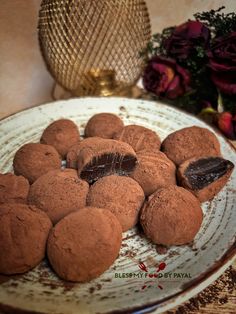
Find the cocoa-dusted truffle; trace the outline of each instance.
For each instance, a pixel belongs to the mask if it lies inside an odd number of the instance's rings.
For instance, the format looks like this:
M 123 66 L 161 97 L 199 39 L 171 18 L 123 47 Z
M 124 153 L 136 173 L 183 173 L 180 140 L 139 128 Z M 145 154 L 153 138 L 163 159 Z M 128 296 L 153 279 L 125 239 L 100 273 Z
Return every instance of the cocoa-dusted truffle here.
M 149 150 L 154 149 L 160 149 L 161 143 L 161 141 L 158 135 L 153 131 L 149 129 L 142 126 L 136 125 L 127 125 L 119 132 L 115 134 L 113 138 L 127 143 L 133 147 L 134 151 L 138 151 L 147 149 Z
M 46 244 L 49 232 L 52 226 L 51 221 L 45 213 L 33 206 L 29 206 L 25 204 L 7 203 L 0 205 L 0 273 L 9 275 L 23 273 L 31 269 L 41 262 L 45 255 Z
M 167 158 L 165 154 L 157 150 L 155 151 L 147 151 L 143 151 L 137 152 L 138 163 L 134 170 L 130 175 L 133 179 L 137 181 L 143 189 L 146 196 L 148 196 L 153 193 L 158 189 L 166 186 L 176 184 L 176 168 L 173 162 Z
M 84 282 L 89 281 L 97 277 L 110 267 L 117 257 L 121 246 L 122 232 L 120 224 L 114 215 L 109 210 L 98 208 L 86 207 L 63 218 L 52 230 L 49 236 L 47 250 L 48 257 L 51 264 L 58 276 L 65 280 L 80 282 Z
M 123 121 L 117 115 L 110 113 L 99 113 L 90 118 L 85 128 L 85 136 L 88 137 L 93 137 L 95 136 L 103 138 L 110 139 L 118 132 L 121 131 L 124 126 Z
M 202 209 L 201 209 L 199 201 L 193 194 L 183 188 L 172 185 L 168 187 L 160 189 L 150 196 L 147 202 L 142 209 L 141 214 L 141 224 L 147 237 L 151 239 L 155 243 L 169 246 L 170 245 L 180 245 L 189 243 L 193 240 L 201 225 L 203 217 Z
M 29 143 L 22 146 L 16 153 L 14 157 L 13 163 L 14 173 L 17 175 L 22 175 L 29 180 L 30 183 L 33 183 L 37 178 L 51 170 L 56 169 L 60 169 L 61 165 L 61 160 L 59 155 L 53 146 L 36 143 Z
M 219 156 L 221 155 L 219 142 L 215 134 L 208 130 L 209 129 L 193 126 L 179 130 L 168 135 L 162 144 L 162 150 L 167 156 L 170 159 L 177 165 L 179 165 L 184 161 L 194 157 L 213 156 Z
M 103 176 L 110 175 L 116 173 L 123 175 L 130 174 L 128 173 L 132 172 L 137 162 L 136 155 L 132 147 L 126 143 L 110 139 L 106 139 L 94 138 L 94 142 L 91 137 L 91 141 L 84 148 L 80 150 L 78 157 L 78 173 L 80 177 L 90 183 L 97 180 Z
M 207 157 L 203 158 L 193 158 L 182 163 L 178 169 L 177 173 L 179 184 L 191 192 L 202 202 L 212 199 L 226 184 L 233 170 L 234 166 L 232 162 L 228 160 L 224 159 L 220 157 Z
M 90 206 L 96 206 L 96 207 L 109 209 L 117 218 L 121 224 L 123 232 L 131 228 L 137 223 L 138 219 L 139 211 L 144 201 L 145 196 L 143 191 L 139 184 L 131 178 L 122 176 L 112 175 L 101 178 L 95 182 L 90 188 L 87 199 L 87 205 Z
M 91 137 L 93 138 L 88 138 L 84 139 L 77 143 L 72 146 L 69 150 L 67 154 L 66 160 L 66 164 L 67 168 L 78 169 L 78 156 L 80 152 L 84 147 L 88 147 L 89 145 L 94 143 L 100 139 L 102 139 L 99 137 Z
M 55 148 L 61 156 L 63 158 L 65 158 L 67 153 L 68 152 L 70 147 L 80 141 L 80 136 L 78 128 L 76 124 L 72 121 L 68 119 L 61 119 L 56 121 L 55 121 L 48 126 L 44 131 L 40 140 L 40 142 L 44 144 L 48 144 L 54 146 Z
M 86 205 L 86 199 L 89 188 L 88 182 L 79 179 L 76 170 L 68 169 L 64 170 L 51 171 L 46 174 L 42 176 L 37 180 L 34 183 L 30 188 L 30 190 L 28 198 L 28 202 L 36 206 L 47 213 L 53 224 L 57 223 L 62 218 L 70 213 L 78 210 Z
M 30 185 L 29 184 L 28 180 L 22 176 L 17 176 L 11 173 L 6 173 L 4 174 L 0 174 L 0 204 L 3 203 L 26 203 Z

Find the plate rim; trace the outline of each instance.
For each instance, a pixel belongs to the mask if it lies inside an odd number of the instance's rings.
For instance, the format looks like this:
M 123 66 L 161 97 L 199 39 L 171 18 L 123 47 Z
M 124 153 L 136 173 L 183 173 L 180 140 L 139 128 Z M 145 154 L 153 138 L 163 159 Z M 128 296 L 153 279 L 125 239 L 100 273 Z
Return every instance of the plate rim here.
M 236 148 L 226 136 L 218 129 L 213 125 L 209 124 L 205 121 L 201 119 L 197 116 L 189 112 L 188 112 L 181 108 L 179 108 L 169 104 L 169 102 L 166 102 L 162 100 L 151 100 L 140 98 L 133 98 L 114 96 L 101 97 L 91 96 L 86 96 L 82 97 L 75 97 L 67 99 L 54 100 L 40 104 L 34 105 L 31 107 L 24 108 L 19 110 L 4 117 L 0 118 L 0 122 L 2 122 L 12 117 L 13 116 L 23 113 L 27 111 L 33 110 L 37 108 L 46 106 L 50 106 L 51 104 L 76 100 L 83 99 L 103 99 L 101 100 L 113 99 L 117 100 L 117 99 L 121 100 L 140 101 L 145 102 L 158 103 L 164 106 L 185 114 L 186 115 L 194 118 L 200 121 L 205 124 L 215 132 L 219 136 L 223 138 L 231 147 L 236 153 Z
M 224 267 L 228 262 L 230 267 L 236 258 L 236 238 L 233 243 L 222 256 L 203 273 L 196 278 L 183 285 L 186 286 L 180 291 L 162 299 L 162 300 L 151 302 L 144 305 L 132 307 L 126 309 L 104 312 L 107 314 L 128 314 L 135 313 L 137 310 L 139 314 L 144 313 L 151 313 L 158 309 L 159 306 L 163 307 L 163 311 L 166 306 L 173 304 L 176 299 L 182 295 L 186 295 L 196 288 L 202 284 L 205 285 L 197 291 L 194 291 L 194 295 L 205 289 L 208 286 L 213 283 L 216 279 L 220 277 L 225 270 Z M 160 104 L 171 109 L 184 114 L 192 117 L 202 122 L 216 133 L 219 137 L 223 138 L 235 153 L 236 155 L 236 148 L 226 136 L 225 136 L 215 127 L 207 123 L 191 113 L 187 112 L 180 108 L 175 107 L 169 104 L 159 100 L 147 100 L 142 98 L 138 99 L 122 97 L 76 97 L 74 98 L 58 100 L 52 100 L 52 101 L 19 110 L 0 119 L 0 122 L 3 122 L 14 116 L 20 115 L 26 111 L 30 111 L 35 109 L 39 107 L 50 106 L 51 104 L 67 102 L 68 101 L 74 101 L 82 99 L 103 100 L 113 99 L 122 101 L 123 100 L 138 101 L 146 103 Z M 1 302 L 0 305 L 0 311 L 3 311 L 3 313 L 26 314 L 46 314 L 42 312 L 28 310 L 24 310 L 17 308 L 13 306 L 7 305 Z M 216 278 L 210 278 L 216 273 Z M 191 296 L 182 301 L 186 302 Z M 211 280 L 208 282 L 209 278 Z M 181 302 L 179 305 L 183 303 Z

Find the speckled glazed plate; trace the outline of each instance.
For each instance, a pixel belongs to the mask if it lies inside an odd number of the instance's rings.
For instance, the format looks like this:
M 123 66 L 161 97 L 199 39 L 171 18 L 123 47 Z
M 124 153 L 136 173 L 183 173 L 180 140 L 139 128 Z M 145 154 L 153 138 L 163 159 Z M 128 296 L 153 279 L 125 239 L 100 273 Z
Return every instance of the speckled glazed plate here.
M 236 171 L 235 169 L 227 185 L 212 201 L 203 204 L 204 218 L 203 224 L 192 245 L 169 248 L 167 252 L 163 251 L 158 253 L 156 247 L 146 239 L 138 228 L 129 231 L 123 234 L 123 242 L 120 254 L 113 266 L 97 279 L 85 284 L 75 284 L 62 282 L 49 268 L 46 260 L 33 270 L 22 276 L 10 277 L 1 276 L 0 293 L 0 312 L 15 313 L 34 312 L 55 314 L 112 313 L 145 313 L 153 311 L 159 313 L 179 304 L 196 294 L 216 279 L 233 261 L 236 251 Z M 0 172 L 12 171 L 12 160 L 15 152 L 22 145 L 28 142 L 37 142 L 44 128 L 52 121 L 63 117 L 70 118 L 79 125 L 81 131 L 89 118 L 96 113 L 103 112 L 110 112 L 118 114 L 124 120 L 125 124 L 139 124 L 154 130 L 164 139 L 169 133 L 187 126 L 195 125 L 212 129 L 203 122 L 192 116 L 158 102 L 154 102 L 116 98 L 84 98 L 51 103 L 27 110 L 0 121 Z M 223 156 L 236 164 L 236 154 L 234 148 L 221 135 L 216 134 L 221 144 Z

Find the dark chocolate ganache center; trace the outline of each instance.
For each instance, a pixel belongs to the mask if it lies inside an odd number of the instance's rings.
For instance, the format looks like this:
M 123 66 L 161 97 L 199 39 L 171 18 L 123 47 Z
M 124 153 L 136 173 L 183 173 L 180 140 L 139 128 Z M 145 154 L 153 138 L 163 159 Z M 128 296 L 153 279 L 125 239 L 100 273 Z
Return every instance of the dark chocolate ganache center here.
M 102 177 L 116 173 L 119 175 L 127 175 L 134 170 L 135 166 L 136 166 L 137 160 L 134 156 L 130 155 L 123 155 L 115 153 L 108 154 L 104 154 L 100 156 L 93 158 L 91 162 L 86 165 L 81 172 L 80 177 L 90 183 L 92 183 Z
M 233 169 L 234 166 L 232 162 L 228 160 L 226 160 L 220 157 L 210 157 L 208 158 L 203 158 L 190 163 L 186 169 L 184 173 L 190 185 L 193 190 L 197 190 L 202 189 L 212 183 L 219 179 Z

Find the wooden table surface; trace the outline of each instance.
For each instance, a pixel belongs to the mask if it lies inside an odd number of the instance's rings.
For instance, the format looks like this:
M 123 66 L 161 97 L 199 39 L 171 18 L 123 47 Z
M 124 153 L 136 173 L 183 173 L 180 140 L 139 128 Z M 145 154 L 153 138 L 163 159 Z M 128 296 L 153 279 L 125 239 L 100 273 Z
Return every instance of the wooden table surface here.
M 25 108 L 31 107 L 47 101 L 51 101 L 54 81 L 46 69 L 38 48 L 37 31 L 37 16 L 41 0 L 1 0 L 0 7 L 0 99 L 0 119 Z M 177 308 L 168 312 L 169 314 L 180 313 L 218 314 L 219 313 L 236 314 L 236 261 L 216 282 L 202 292 L 196 297 Z M 178 0 L 178 4 L 176 7 L 176 0 L 169 0 L 167 5 L 167 0 L 147 0 L 151 18 L 153 32 L 160 30 L 164 27 L 182 22 L 191 17 L 194 12 L 213 8 L 217 8 L 221 5 L 225 5 L 227 11 L 235 11 L 236 7 L 236 0 Z M 174 9 L 175 14 L 172 14 Z

